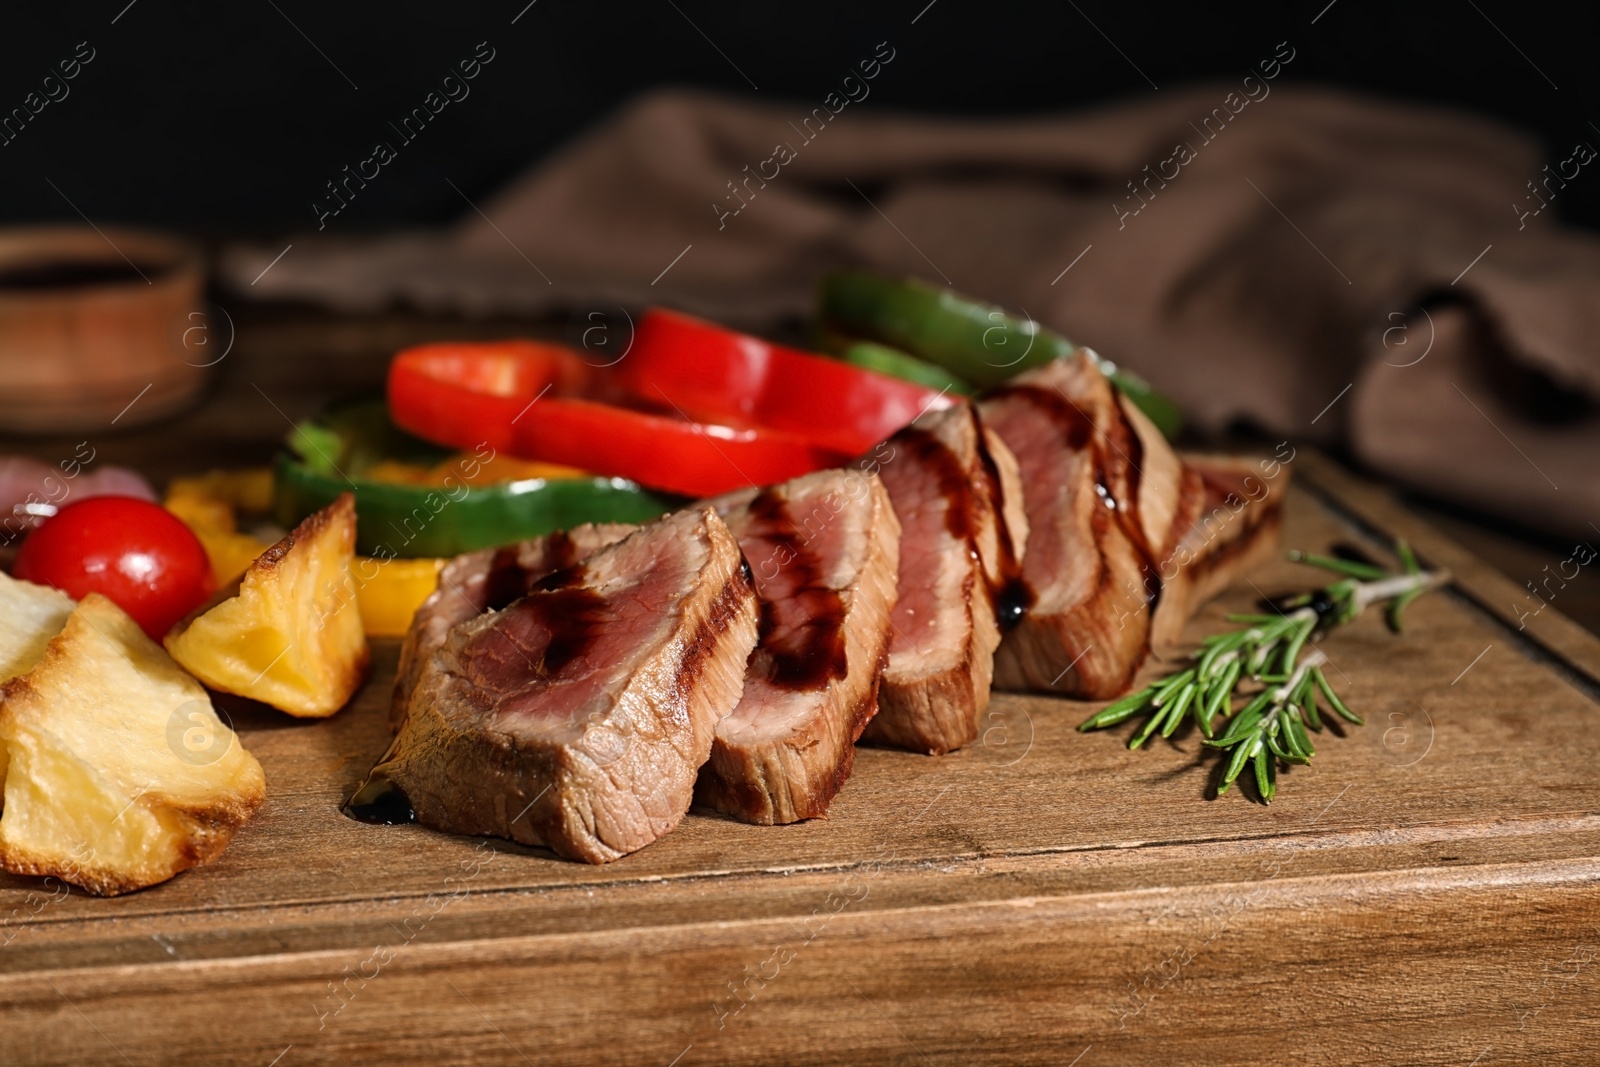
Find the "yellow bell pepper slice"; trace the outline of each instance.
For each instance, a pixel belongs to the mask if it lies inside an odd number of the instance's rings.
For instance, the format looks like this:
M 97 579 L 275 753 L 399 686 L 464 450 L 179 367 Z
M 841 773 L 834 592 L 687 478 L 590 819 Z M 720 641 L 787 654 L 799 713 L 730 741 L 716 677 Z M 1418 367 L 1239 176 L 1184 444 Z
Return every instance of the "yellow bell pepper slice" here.
M 247 514 L 266 515 L 272 513 L 274 498 L 274 477 L 272 469 L 263 467 L 232 470 L 213 470 L 203 475 L 172 479 L 168 487 L 168 498 L 176 495 L 208 498 L 226 503 L 232 508 Z
M 401 637 L 406 633 L 417 609 L 438 585 L 438 576 L 447 561 L 441 558 L 385 559 L 358 556 L 352 567 L 352 577 L 356 585 L 356 599 L 366 633 L 371 637 Z

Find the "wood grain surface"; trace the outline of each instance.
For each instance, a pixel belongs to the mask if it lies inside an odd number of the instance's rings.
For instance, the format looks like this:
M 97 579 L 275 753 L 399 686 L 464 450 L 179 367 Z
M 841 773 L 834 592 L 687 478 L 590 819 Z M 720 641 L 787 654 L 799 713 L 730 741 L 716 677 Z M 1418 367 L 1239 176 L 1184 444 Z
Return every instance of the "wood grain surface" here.
M 236 700 L 219 700 L 268 774 L 269 801 L 219 862 L 133 896 L 101 901 L 36 879 L 0 878 L 0 1064 L 73 1064 L 792 1064 L 1593 1063 L 1600 1038 L 1600 792 L 1595 640 L 1584 633 L 1520 633 L 1489 610 L 1473 560 L 1328 463 L 1302 454 L 1284 543 L 1319 550 L 1344 540 L 1377 554 L 1398 521 L 1432 564 L 1449 562 L 1466 585 L 1416 602 L 1402 637 L 1367 617 L 1323 642 L 1332 677 L 1368 725 L 1320 737 L 1314 766 L 1287 771 L 1271 808 L 1237 794 L 1211 797 L 1218 766 L 1191 734 L 1129 753 L 1125 731 L 1083 735 L 1073 729 L 1093 706 L 1036 697 L 998 696 L 981 744 L 942 759 L 867 748 L 827 819 L 768 829 L 695 813 L 658 844 L 603 868 L 565 862 L 542 850 L 346 820 L 337 806 L 386 746 L 385 704 L 396 648 L 380 646 L 376 672 L 353 706 L 326 722 L 297 721 Z M 1320 574 L 1283 562 L 1251 576 L 1192 624 L 1195 638 L 1258 597 L 1313 585 Z

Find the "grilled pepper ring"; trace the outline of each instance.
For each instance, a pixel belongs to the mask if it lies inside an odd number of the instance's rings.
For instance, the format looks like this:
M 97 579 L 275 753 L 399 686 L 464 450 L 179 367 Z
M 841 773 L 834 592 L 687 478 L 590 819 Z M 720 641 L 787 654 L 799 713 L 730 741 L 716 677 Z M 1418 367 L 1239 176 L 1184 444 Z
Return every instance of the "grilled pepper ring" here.
M 926 411 L 954 403 L 939 389 L 772 343 L 676 312 L 655 308 L 643 314 L 627 358 L 616 366 L 617 384 L 648 401 L 665 402 L 693 417 L 730 418 L 799 435 L 824 448 L 852 456 L 866 451 Z
M 939 394 L 800 353 L 772 356 L 779 349 L 683 317 L 704 347 L 684 348 L 682 335 L 662 336 L 647 313 L 627 359 L 616 370 L 596 372 L 567 350 L 531 342 L 434 344 L 402 351 L 391 364 L 388 395 L 394 422 L 429 440 L 470 449 L 485 442 L 523 457 L 574 466 L 688 496 L 708 496 L 751 484 L 767 484 L 833 465 L 884 437 L 877 424 L 898 426 L 918 413 L 909 400 Z M 897 406 L 877 415 L 878 423 L 820 419 L 816 382 L 803 388 L 796 376 L 809 369 L 830 389 L 849 389 L 864 379 L 887 383 Z M 832 406 L 833 419 L 858 402 L 840 396 Z M 787 408 L 776 398 L 795 393 L 795 403 Z M 699 326 L 723 336 L 712 339 Z
M 838 335 L 886 345 L 938 366 L 979 387 L 997 386 L 1022 371 L 1081 351 L 1078 345 L 1031 320 L 1019 319 L 994 306 L 975 301 L 951 290 L 913 279 L 901 280 L 861 271 L 840 271 L 827 276 L 820 287 L 818 317 L 824 329 Z M 1170 439 L 1181 427 L 1181 416 L 1175 405 L 1136 375 L 1096 356 L 1102 370 Z
M 385 459 L 437 464 L 452 454 L 397 430 L 388 420 L 381 401 L 348 407 L 298 426 L 276 468 L 276 520 L 288 527 L 348 490 L 355 494 L 358 519 L 357 552 L 381 558 L 447 557 L 479 548 L 499 545 L 588 522 L 646 522 L 670 510 L 678 502 L 620 479 L 607 477 L 531 478 L 488 484 L 473 484 L 483 466 L 493 460 L 497 450 L 480 433 L 435 487 L 382 481 L 364 477 L 368 468 Z

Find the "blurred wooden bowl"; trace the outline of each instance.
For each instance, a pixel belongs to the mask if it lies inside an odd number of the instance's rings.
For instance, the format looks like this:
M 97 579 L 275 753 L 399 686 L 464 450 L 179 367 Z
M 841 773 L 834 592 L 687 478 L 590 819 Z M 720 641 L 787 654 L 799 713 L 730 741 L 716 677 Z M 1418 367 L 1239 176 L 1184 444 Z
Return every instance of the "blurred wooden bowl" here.
M 194 326 L 205 327 L 203 260 L 197 248 L 183 241 L 144 232 L 83 227 L 42 227 L 0 230 L 0 428 L 25 432 L 72 432 L 146 423 L 185 405 L 201 392 L 214 345 L 194 345 Z

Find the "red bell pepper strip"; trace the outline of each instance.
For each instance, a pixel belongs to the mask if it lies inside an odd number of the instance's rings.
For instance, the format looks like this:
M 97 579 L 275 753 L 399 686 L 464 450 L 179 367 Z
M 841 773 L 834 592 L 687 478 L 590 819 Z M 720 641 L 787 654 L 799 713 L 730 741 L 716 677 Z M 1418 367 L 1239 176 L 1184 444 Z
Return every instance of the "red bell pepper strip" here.
M 795 435 L 763 427 L 740 427 L 685 419 L 580 399 L 544 399 L 518 427 L 517 451 L 523 455 L 630 479 L 641 484 L 691 496 L 711 496 L 749 485 L 766 485 L 846 462 L 849 457 L 828 450 Z
M 615 369 L 616 383 L 638 396 L 675 407 L 693 418 L 734 419 L 797 434 L 822 447 L 853 456 L 864 452 L 926 411 L 950 406 L 955 399 L 942 391 L 831 359 L 781 346 L 676 312 L 654 308 L 641 317 L 632 347 Z
M 622 399 L 622 406 L 571 394 L 599 391 L 600 379 L 574 354 L 558 346 L 523 342 L 428 344 L 399 353 L 391 365 L 388 384 L 390 416 L 397 425 L 429 440 L 466 449 L 484 444 L 517 456 L 560 463 L 689 496 L 708 496 L 752 484 L 767 484 L 840 463 L 848 458 L 798 435 L 762 426 L 728 424 L 737 420 L 693 421 L 668 405 Z
M 569 350 L 557 345 L 521 340 L 487 342 L 449 342 L 420 345 L 400 352 L 392 362 L 388 380 L 388 400 L 394 422 L 415 434 L 441 444 L 470 449 L 485 443 L 498 451 L 514 452 L 516 430 L 531 402 L 543 392 L 562 393 L 579 392 L 590 384 L 591 368 Z

